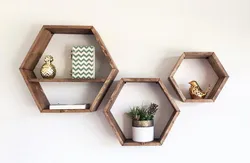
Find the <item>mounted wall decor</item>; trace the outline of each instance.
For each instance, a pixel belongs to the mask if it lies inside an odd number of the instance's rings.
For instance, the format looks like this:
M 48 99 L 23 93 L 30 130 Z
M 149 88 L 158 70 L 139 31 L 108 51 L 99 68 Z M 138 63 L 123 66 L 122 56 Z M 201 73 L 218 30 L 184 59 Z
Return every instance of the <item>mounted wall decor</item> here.
M 104 113 L 106 117 L 106 118 L 113 129 L 119 141 L 122 146 L 158 146 L 162 145 L 175 121 L 180 112 L 180 111 L 174 101 L 170 94 L 169 94 L 167 89 L 163 83 L 159 78 L 122 78 L 117 85 L 104 109 Z M 154 138 L 154 140 L 149 142 L 136 142 L 131 139 L 126 138 L 114 117 L 111 111 L 113 105 L 124 85 L 127 83 L 156 83 L 161 89 L 166 97 L 166 101 L 167 99 L 171 105 L 173 109 L 171 116 L 159 138 Z
M 67 113 L 74 112 L 89 112 L 96 111 L 106 93 L 108 89 L 112 83 L 118 72 L 118 70 L 113 60 L 96 29 L 92 26 L 71 26 L 49 25 L 44 25 L 37 36 L 34 42 L 25 58 L 22 63 L 20 67 L 20 71 L 24 79 L 37 106 L 42 113 L 60 113 L 69 112 Z M 93 35 L 101 48 L 103 54 L 107 59 L 111 68 L 109 75 L 105 78 L 100 78 L 88 79 L 82 78 L 78 79 L 72 78 L 61 78 L 45 79 L 41 78 L 41 79 L 37 78 L 33 71 L 44 52 L 51 39 L 54 34 L 80 34 Z M 99 83 L 103 84 L 99 92 L 91 104 L 89 108 L 85 109 L 80 108 L 68 109 L 63 107 L 62 109 L 49 109 L 50 104 L 39 82 L 68 82 Z
M 180 57 L 173 69 L 169 77 L 170 82 L 173 86 L 178 95 L 184 103 L 185 102 L 214 102 L 222 89 L 224 86 L 229 77 L 226 71 L 219 60 L 214 52 L 184 52 Z M 205 97 L 209 89 L 209 87 L 207 91 L 202 91 L 196 81 L 191 81 L 189 84 L 191 85 L 190 89 L 190 93 L 192 97 L 191 99 L 187 98 L 181 90 L 179 86 L 174 78 L 174 76 L 179 67 L 183 61 L 185 59 L 207 59 L 213 70 L 217 75 L 218 79 L 215 85 L 207 97 Z M 192 88 L 192 85 L 196 85 L 195 89 Z M 200 96 L 200 98 L 196 97 Z

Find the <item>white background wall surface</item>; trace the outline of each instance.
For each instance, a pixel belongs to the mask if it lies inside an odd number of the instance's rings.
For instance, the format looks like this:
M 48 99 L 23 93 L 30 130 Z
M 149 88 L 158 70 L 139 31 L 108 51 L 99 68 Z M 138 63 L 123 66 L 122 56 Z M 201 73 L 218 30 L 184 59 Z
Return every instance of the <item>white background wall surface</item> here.
M 89 1 L 83 0 L 42 0 L 38 1 L 32 0 L 0 0 L 0 50 L 1 58 L 0 63 L 1 73 L 0 88 L 1 92 L 0 133 L 0 163 L 61 163 L 106 162 L 115 163 L 140 162 L 147 163 L 158 162 L 181 163 L 249 163 L 250 129 L 249 85 L 250 81 L 250 54 L 250 0 L 174 0 L 156 0 L 152 1 L 140 0 L 93 0 Z M 182 112 L 174 125 L 163 146 L 157 147 L 122 147 L 119 143 L 103 114 L 103 110 L 108 98 L 117 82 L 115 81 L 97 112 L 84 114 L 41 114 L 38 110 L 18 69 L 40 29 L 43 24 L 72 25 L 94 25 L 100 34 L 120 71 L 116 79 L 117 81 L 122 77 L 161 77 Z M 167 79 L 178 58 L 184 51 L 214 51 L 226 69 L 230 77 L 224 88 L 215 103 L 187 104 L 180 101 Z M 168 104 L 161 98 L 161 92 L 152 86 L 144 85 L 126 85 L 122 91 L 116 102 L 112 111 L 121 127 L 127 136 L 131 136 L 128 118 L 124 116 L 124 112 L 128 110 L 130 105 L 146 102 L 155 101 L 168 108 Z M 203 88 L 213 83 L 216 78 L 209 69 L 209 65 L 199 62 L 190 61 L 189 63 L 184 63 L 176 76 L 183 90 L 187 89 L 185 85 L 192 75 L 200 81 Z M 48 95 L 50 101 L 57 103 L 59 99 L 66 103 L 69 99 L 82 100 L 77 96 L 73 96 L 78 86 L 83 89 L 88 89 L 79 84 L 65 87 L 59 84 L 54 86 L 47 83 L 42 86 Z M 52 38 L 57 40 L 46 49 L 48 54 L 55 56 L 55 63 L 62 76 L 65 70 L 64 60 L 58 54 L 68 57 L 69 43 L 64 39 Z M 161 110 L 156 120 L 158 124 L 156 130 L 156 136 L 161 131 L 168 114 L 168 110 Z M 205 76 L 210 80 L 204 80 Z M 80 96 L 85 95 L 81 91 Z

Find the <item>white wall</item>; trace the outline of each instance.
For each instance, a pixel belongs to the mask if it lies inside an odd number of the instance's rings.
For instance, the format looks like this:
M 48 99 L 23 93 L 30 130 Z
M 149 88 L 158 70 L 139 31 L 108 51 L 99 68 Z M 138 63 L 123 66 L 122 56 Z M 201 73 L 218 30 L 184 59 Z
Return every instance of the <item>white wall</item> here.
M 177 0 L 173 1 L 167 0 L 142 1 L 128 0 L 121 1 L 109 0 L 97 1 L 73 0 L 69 1 L 55 0 L 45 0 L 41 1 L 27 0 L 20 1 L 10 0 L 6 1 L 0 0 L 0 14 L 1 26 L 0 30 L 1 78 L 0 82 L 1 96 L 0 129 L 0 163 L 50 163 L 115 162 L 139 162 L 150 163 L 154 162 L 189 163 L 219 163 L 223 162 L 232 163 L 249 163 L 250 130 L 249 87 L 250 79 L 249 75 L 250 67 L 249 63 L 250 41 L 250 0 L 193 0 L 185 1 Z M 116 79 L 117 81 L 122 77 L 161 77 L 180 108 L 181 113 L 162 147 L 121 147 L 103 114 L 103 107 L 107 100 L 106 98 L 97 112 L 89 114 L 40 114 L 18 70 L 21 63 L 37 34 L 43 24 L 55 24 L 94 25 L 102 37 L 120 71 Z M 180 102 L 169 83 L 167 78 L 177 59 L 183 51 L 215 51 L 230 76 L 228 81 L 215 103 L 205 104 L 185 104 Z M 122 98 L 133 93 L 125 90 L 115 105 L 129 108 Z M 118 115 L 117 120 L 122 122 L 124 117 Z M 62 99 L 69 99 L 65 95 L 59 94 Z M 191 74 L 184 71 L 181 76 Z M 114 84 L 108 93 L 112 92 Z

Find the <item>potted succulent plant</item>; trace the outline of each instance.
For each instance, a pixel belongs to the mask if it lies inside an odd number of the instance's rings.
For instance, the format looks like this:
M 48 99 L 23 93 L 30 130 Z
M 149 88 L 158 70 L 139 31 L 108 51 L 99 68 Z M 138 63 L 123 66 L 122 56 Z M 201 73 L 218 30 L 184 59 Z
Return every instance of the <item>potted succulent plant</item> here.
M 148 106 L 143 105 L 141 106 L 136 106 L 132 107 L 130 111 L 126 114 L 132 119 L 132 137 L 133 141 L 138 142 L 149 142 L 154 140 L 154 117 L 158 109 L 158 105 L 154 103 L 152 103 Z

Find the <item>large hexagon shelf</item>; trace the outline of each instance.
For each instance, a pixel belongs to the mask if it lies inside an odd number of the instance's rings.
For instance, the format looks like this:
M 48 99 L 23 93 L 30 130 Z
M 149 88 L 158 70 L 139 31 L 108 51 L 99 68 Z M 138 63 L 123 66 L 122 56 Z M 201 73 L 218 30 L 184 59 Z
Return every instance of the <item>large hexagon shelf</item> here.
M 118 70 L 113 60 L 96 29 L 92 26 L 70 26 L 48 25 L 44 25 L 40 31 L 29 51 L 22 63 L 20 67 L 20 71 L 30 91 L 35 102 L 39 109 L 43 113 L 52 113 L 88 112 L 96 111 L 98 108 L 108 89 L 112 83 L 118 72 Z M 111 66 L 111 70 L 107 78 L 89 79 L 78 79 L 64 78 L 56 79 L 58 78 L 52 79 L 38 79 L 33 71 L 45 50 L 51 39 L 54 34 L 79 34 L 94 35 L 97 42 L 100 46 L 103 54 L 104 54 L 108 61 L 110 66 Z M 49 109 L 50 104 L 39 82 L 79 82 L 98 83 L 102 83 L 103 85 L 91 105 L 89 109 Z
M 214 102 L 224 86 L 229 77 L 226 71 L 219 60 L 214 52 L 184 52 L 180 57 L 173 69 L 169 77 L 169 80 L 170 82 L 173 86 L 176 92 L 183 102 Z M 218 76 L 218 80 L 209 94 L 205 99 L 191 99 L 187 98 L 181 90 L 174 77 L 177 71 L 184 59 L 207 59 L 213 70 L 216 74 Z
M 163 83 L 159 78 L 122 78 L 117 85 L 108 102 L 104 109 L 104 113 L 108 121 L 116 135 L 119 141 L 122 146 L 158 146 L 162 145 L 175 121 L 180 112 L 180 111 L 174 101 L 170 94 L 168 93 L 167 89 Z M 124 85 L 124 84 L 128 83 L 154 83 L 158 84 L 160 88 L 163 92 L 166 97 L 166 101 L 167 99 L 171 105 L 173 109 L 171 116 L 162 132 L 159 138 L 155 138 L 152 142 L 147 142 L 143 143 L 139 142 L 135 142 L 131 139 L 126 138 L 114 117 L 111 111 L 113 105 Z

